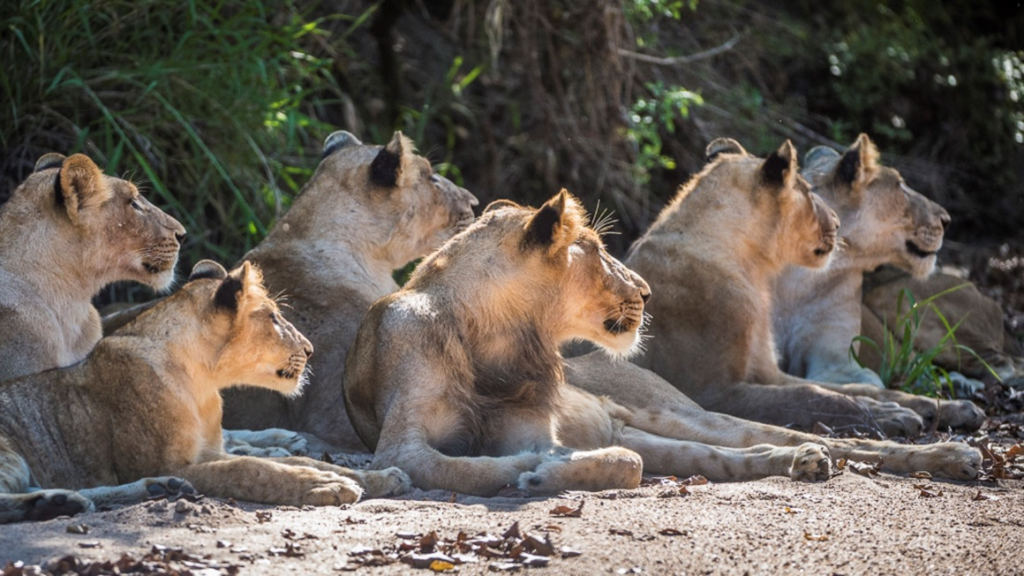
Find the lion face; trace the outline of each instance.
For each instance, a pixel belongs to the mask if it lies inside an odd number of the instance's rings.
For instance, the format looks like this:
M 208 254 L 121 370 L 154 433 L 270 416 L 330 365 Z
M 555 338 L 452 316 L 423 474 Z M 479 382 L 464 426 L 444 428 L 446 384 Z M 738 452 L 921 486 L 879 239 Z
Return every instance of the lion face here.
M 650 296 L 650 289 L 646 282 L 607 252 L 597 232 L 585 225 L 586 213 L 571 195 L 564 190 L 536 210 L 522 207 L 508 200 L 497 201 L 486 208 L 484 217 L 462 238 L 465 254 L 451 243 L 424 263 L 409 284 L 414 287 L 424 278 L 448 268 L 455 270 L 454 259 L 474 260 L 473 268 L 480 268 L 477 273 L 462 274 L 482 279 L 478 293 L 494 300 L 502 317 L 535 317 L 559 344 L 573 340 L 589 340 L 617 355 L 630 355 L 638 346 L 644 319 L 644 305 Z
M 289 395 L 298 394 L 306 378 L 305 372 L 306 364 L 313 351 L 312 345 L 281 313 L 276 302 L 268 296 L 259 270 L 248 262 L 228 273 L 217 263 L 206 260 L 197 263 L 188 282 L 212 278 L 217 282 L 206 295 L 219 322 L 218 327 L 225 332 L 223 347 L 217 359 L 215 372 L 230 375 L 225 381 L 267 388 Z
M 429 160 L 416 154 L 412 142 L 398 131 L 386 146 L 364 145 L 350 133 L 339 130 L 326 139 L 323 159 L 316 173 L 283 220 L 293 232 L 304 236 L 322 238 L 328 243 L 361 244 L 360 251 L 394 269 L 431 252 L 474 221 L 473 207 L 479 203 L 474 195 L 434 172 Z M 360 232 L 352 235 L 353 226 Z
M 25 184 L 33 183 L 46 189 L 36 199 L 53 209 L 65 249 L 72 250 L 84 260 L 79 264 L 93 275 L 106 281 L 135 280 L 162 291 L 171 285 L 181 241 L 186 233 L 181 224 L 142 197 L 134 183 L 104 175 L 88 156 L 77 154 L 67 158 L 58 154 L 47 154 L 37 162 L 36 172 Z
M 839 216 L 813 191 L 807 181 L 799 175 L 795 149 L 789 140 L 763 160 L 750 154 L 735 140 L 728 138 L 717 138 L 708 145 L 705 156 L 709 165 L 700 178 L 708 181 L 721 192 L 708 199 L 694 201 L 712 202 L 715 206 L 707 206 L 702 213 L 705 220 L 716 218 L 715 214 L 727 214 L 720 208 L 726 204 L 725 194 L 733 191 L 731 208 L 725 221 L 704 225 L 726 230 L 736 230 L 734 236 L 739 237 L 737 252 L 757 252 L 758 258 L 770 260 L 777 269 L 789 264 L 821 269 L 828 265 L 837 246 L 837 236 L 840 224 Z M 685 188 L 679 197 L 686 197 Z
M 844 223 L 844 238 L 849 256 L 860 261 L 863 268 L 873 268 L 883 263 L 890 263 L 909 271 L 916 277 L 926 277 L 934 268 L 937 252 L 941 247 L 945 229 L 950 222 L 950 216 L 943 208 L 907 186 L 899 171 L 878 164 L 878 151 L 868 137 L 862 134 L 852 146 L 841 156 L 832 149 L 819 147 L 808 152 L 806 173 L 813 186 L 839 213 Z

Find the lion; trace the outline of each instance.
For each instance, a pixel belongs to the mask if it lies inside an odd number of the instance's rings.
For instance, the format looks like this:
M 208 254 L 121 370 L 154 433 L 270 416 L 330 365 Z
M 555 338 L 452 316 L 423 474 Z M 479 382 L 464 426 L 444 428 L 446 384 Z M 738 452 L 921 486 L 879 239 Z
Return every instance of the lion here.
M 713 480 L 746 480 L 781 474 L 797 480 L 826 480 L 832 472 L 828 448 L 814 436 L 706 413 L 692 405 L 693 412 L 726 423 L 717 432 L 731 437 L 734 448 L 701 444 L 700 435 L 716 434 L 699 421 L 694 426 L 669 412 L 631 408 L 567 384 L 566 376 L 602 377 L 564 364 L 558 346 L 573 339 L 586 339 L 616 355 L 627 356 L 639 350 L 645 309 L 652 292 L 644 280 L 608 254 L 577 201 L 564 190 L 536 210 L 505 200 L 490 204 L 476 222 L 422 262 L 402 290 L 378 300 L 366 314 L 346 362 L 345 400 L 350 419 L 363 442 L 375 451 L 370 468 L 402 467 L 417 487 L 489 496 L 510 483 L 532 494 L 551 494 L 570 489 L 595 490 L 637 487 L 641 473 L 701 474 Z M 955 477 L 974 478 L 982 461 L 979 452 L 962 444 L 918 447 L 855 440 L 831 441 L 839 452 L 862 455 L 861 446 L 876 458 L 887 449 L 885 464 L 906 470 L 909 465 Z M 761 443 L 772 431 L 779 440 L 809 439 L 786 446 Z M 685 397 L 661 381 L 679 402 Z M 786 165 L 775 163 L 774 179 Z
M 173 218 L 148 202 L 131 182 L 104 175 L 90 158 L 79 153 L 68 157 L 53 153 L 40 157 L 34 170 L 0 209 L 0 343 L 0 381 L 82 361 L 102 337 L 100 318 L 90 299 L 106 285 L 117 281 L 134 280 L 163 291 L 173 282 L 178 251 L 186 230 Z
M 789 374 L 815 381 L 841 383 L 868 383 L 884 387 L 876 371 L 860 367 L 849 354 L 850 343 L 861 333 L 862 274 L 888 263 L 909 272 L 916 278 L 924 278 L 932 273 L 950 216 L 942 207 L 910 188 L 896 170 L 879 164 L 878 151 L 867 135 L 861 134 L 842 156 L 831 148 L 819 146 L 807 153 L 802 174 L 813 188 L 837 213 L 843 224 L 844 244 L 825 274 L 791 265 L 776 279 L 774 294 L 774 331 L 780 354 L 780 367 Z
M 398 289 L 391 272 L 439 247 L 443 242 L 469 225 L 474 219 L 475 196 L 434 172 L 428 160 L 416 154 L 410 140 L 397 131 L 386 146 L 364 145 L 350 133 L 339 130 L 325 140 L 323 158 L 314 175 L 267 237 L 243 258 L 260 266 L 270 292 L 283 293 L 288 301 L 283 314 L 310 338 L 319 353 L 311 360 L 311 376 L 302 396 L 286 398 L 266 391 L 239 389 L 226 393 L 224 423 L 230 429 L 279 428 L 307 432 L 337 448 L 352 451 L 366 451 L 347 420 L 342 392 L 345 357 L 364 314 L 374 301 Z
M 788 141 L 764 161 L 749 154 L 736 141 L 722 138 L 714 141 L 707 148 L 709 162 L 661 213 L 648 232 L 631 247 L 625 264 L 649 281 L 653 290 L 661 296 L 650 303 L 650 342 L 634 362 L 664 378 L 703 408 L 761 422 L 809 429 L 819 421 L 835 429 L 851 427 L 878 429 L 889 437 L 918 435 L 927 419 L 937 418 L 940 426 L 978 427 L 980 413 L 970 402 L 944 402 L 937 411 L 936 401 L 860 383 L 843 385 L 814 382 L 787 375 L 779 369 L 772 330 L 772 297 L 775 278 L 789 265 L 824 268 L 837 244 L 838 218 L 799 175 L 795 150 Z M 626 386 L 612 396 L 618 402 L 628 398 L 632 391 Z
M 300 391 L 313 345 L 283 317 L 275 301 L 268 296 L 258 269 L 247 262 L 229 274 L 217 263 L 202 260 L 179 291 L 154 305 L 98 344 L 84 362 L 0 383 L 0 521 L 15 521 L 91 509 L 96 505 L 137 501 L 157 491 L 181 489 L 181 481 L 167 483 L 166 488 L 152 477 L 180 476 L 207 495 L 273 504 L 330 506 L 354 502 L 363 494 L 384 495 L 405 491 L 409 480 L 400 470 L 354 471 L 301 457 L 269 459 L 227 455 L 222 448 L 220 390 L 241 381 L 288 395 Z M 27 491 L 33 479 L 42 490 Z

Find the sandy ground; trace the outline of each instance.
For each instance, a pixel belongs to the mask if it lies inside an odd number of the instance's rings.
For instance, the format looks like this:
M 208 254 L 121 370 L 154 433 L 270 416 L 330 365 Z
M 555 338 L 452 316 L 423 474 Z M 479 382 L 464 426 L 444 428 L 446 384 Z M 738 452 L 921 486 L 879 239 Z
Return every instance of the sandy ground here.
M 0 566 L 16 560 L 38 565 L 72 553 L 80 562 L 116 561 L 124 552 L 137 561 L 149 554 L 150 568 L 177 569 L 183 574 L 332 574 L 347 570 L 378 573 L 428 572 L 399 562 L 377 567 L 360 566 L 359 562 L 386 561 L 400 544 L 419 549 L 419 536 L 435 530 L 440 540 L 455 540 L 459 532 L 499 536 L 515 523 L 540 542 L 549 537 L 556 551 L 545 568 L 504 567 L 563 574 L 797 574 L 1024 574 L 1024 482 L 1009 480 L 969 484 L 931 482 L 923 496 L 920 480 L 883 475 L 870 478 L 847 471 L 822 484 L 799 484 L 780 477 L 745 483 L 690 486 L 688 495 L 680 495 L 678 484 L 660 482 L 636 490 L 566 494 L 559 498 L 535 499 L 516 497 L 476 498 L 435 491 L 417 491 L 397 499 L 372 500 L 338 508 L 271 507 L 206 498 L 194 503 L 159 501 L 52 521 L 0 526 Z M 510 560 L 476 557 L 478 562 L 457 565 L 458 572 L 474 574 L 493 572 Z M 577 507 L 584 502 L 580 517 L 560 517 L 550 514 L 556 506 Z M 562 557 L 563 547 L 579 552 L 578 556 Z M 156 545 L 183 549 L 161 551 Z M 33 573 L 10 569 L 9 574 Z

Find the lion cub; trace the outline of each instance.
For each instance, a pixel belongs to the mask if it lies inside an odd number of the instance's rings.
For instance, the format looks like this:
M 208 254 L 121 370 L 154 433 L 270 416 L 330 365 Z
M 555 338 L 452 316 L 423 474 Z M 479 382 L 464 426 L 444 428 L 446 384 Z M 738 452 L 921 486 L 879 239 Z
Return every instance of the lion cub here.
M 401 466 L 421 488 L 442 488 L 470 494 L 492 495 L 509 483 L 533 493 L 554 493 L 568 489 L 597 490 L 638 486 L 642 467 L 659 474 L 702 474 L 715 480 L 740 480 L 782 475 L 803 480 L 822 480 L 830 475 L 828 449 L 814 442 L 792 447 L 759 445 L 746 448 L 723 448 L 672 439 L 662 433 L 668 420 L 646 410 L 634 410 L 566 385 L 559 344 L 582 338 L 623 356 L 638 349 L 645 305 L 651 293 L 645 281 L 607 254 L 597 233 L 585 225 L 585 213 L 576 200 L 563 190 L 537 211 L 504 200 L 491 204 L 476 222 L 426 259 L 403 289 L 376 302 L 368 312 L 346 361 L 345 399 L 351 420 L 364 443 L 376 450 L 372 467 Z
M 78 362 L 87 355 L 101 338 L 100 318 L 90 299 L 106 285 L 116 281 L 135 280 L 162 291 L 172 283 L 180 242 L 186 232 L 177 221 L 145 200 L 131 182 L 104 175 L 89 157 L 79 154 L 66 158 L 59 154 L 47 154 L 39 159 L 32 174 L 16 190 L 0 210 L 0 340 L 0 381 Z
M 238 381 L 288 394 L 299 392 L 312 346 L 283 316 L 267 293 L 258 270 L 247 262 L 229 274 L 218 264 L 204 260 L 195 267 L 186 285 L 98 344 L 83 362 L 0 384 L 0 486 L 0 520 L 18 520 L 90 508 L 92 504 L 147 496 L 147 483 L 117 488 L 98 488 L 158 475 L 180 475 L 206 494 L 274 504 L 334 505 L 356 501 L 364 491 L 377 496 L 405 490 L 409 479 L 397 468 L 374 473 L 354 471 L 305 458 L 262 459 L 227 455 L 222 448 L 220 391 Z M 32 479 L 47 490 L 25 493 Z M 53 487 L 84 489 L 78 494 Z

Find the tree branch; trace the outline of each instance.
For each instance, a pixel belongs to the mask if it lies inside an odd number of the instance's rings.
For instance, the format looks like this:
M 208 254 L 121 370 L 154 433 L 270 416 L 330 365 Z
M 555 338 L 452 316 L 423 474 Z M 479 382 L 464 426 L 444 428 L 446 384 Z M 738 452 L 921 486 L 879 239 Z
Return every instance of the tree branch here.
M 712 57 L 730 50 L 740 41 L 742 34 L 735 36 L 726 42 L 719 46 L 687 56 L 673 57 L 660 57 L 643 54 L 619 48 L 617 53 L 622 56 L 653 64 L 670 66 L 687 64 Z

